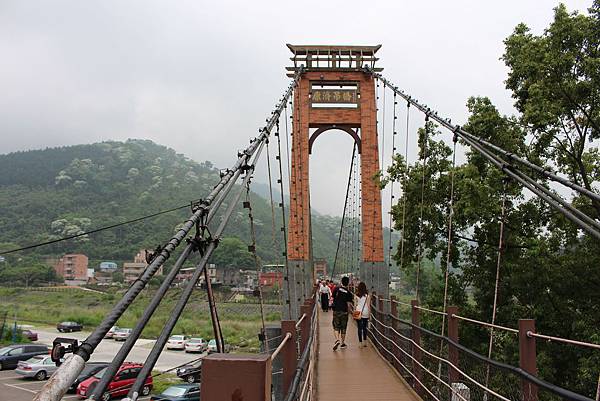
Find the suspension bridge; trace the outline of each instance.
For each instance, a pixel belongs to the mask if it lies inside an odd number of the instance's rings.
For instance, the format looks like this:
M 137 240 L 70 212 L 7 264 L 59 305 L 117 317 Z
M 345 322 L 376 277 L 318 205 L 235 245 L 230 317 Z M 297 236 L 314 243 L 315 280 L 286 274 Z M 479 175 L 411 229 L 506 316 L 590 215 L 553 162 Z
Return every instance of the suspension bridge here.
M 423 191 L 420 204 L 402 204 L 403 209 L 420 207 L 415 299 L 406 303 L 389 295 L 393 229 L 384 243 L 381 187 L 375 178 L 383 169 L 383 146 L 391 146 L 393 156 L 401 154 L 398 134 L 405 129 L 404 158 L 408 159 L 409 141 L 417 141 L 410 133 L 409 119 L 411 111 L 425 118 L 425 142 L 420 156 L 424 187 L 429 122 L 434 122 L 452 133 L 454 165 L 457 143 L 480 155 L 483 159 L 573 223 L 582 232 L 600 239 L 600 224 L 543 184 L 542 180 L 565 187 L 595 202 L 600 202 L 600 195 L 547 169 L 464 130 L 396 87 L 382 72 L 376 54 L 381 46 L 290 46 L 292 65 L 286 68 L 291 83 L 248 147 L 238 152 L 236 162 L 223 172 L 210 194 L 192 204 L 190 216 L 171 239 L 148 258 L 148 266 L 89 337 L 80 343 L 66 338 L 55 339 L 52 358 L 63 363 L 33 400 L 40 401 L 59 401 L 101 341 L 165 262 L 181 247 L 176 260 L 131 333 L 96 386 L 86 396 L 91 400 L 106 400 L 112 397 L 107 387 L 159 305 L 186 260 L 196 257 L 196 267 L 127 396 L 131 401 L 142 398 L 144 385 L 200 278 L 205 277 L 211 318 L 218 351 L 202 359 L 201 398 L 209 401 L 322 400 L 358 399 L 381 400 L 523 400 L 594 400 L 537 377 L 536 343 L 547 341 L 598 351 L 599 344 L 537 333 L 534 320 L 524 316 L 510 327 L 496 323 L 498 285 L 502 278 L 502 265 L 505 198 L 500 218 L 493 312 L 488 321 L 472 318 L 448 303 L 448 267 L 445 271 L 442 309 L 428 308 L 420 303 L 419 283 L 423 252 Z M 284 277 L 282 321 L 277 336 L 262 332 L 263 352 L 249 355 L 224 353 L 225 343 L 206 268 L 236 207 L 241 203 L 247 211 L 252 240 L 248 248 L 259 268 L 250 193 L 253 175 L 263 156 L 268 169 L 274 245 L 281 244 Z M 349 322 L 348 348 L 334 352 L 330 315 L 317 309 L 313 263 L 309 176 L 309 159 L 317 137 L 330 130 L 342 130 L 352 137 L 354 143 L 337 251 L 332 274 L 355 274 L 372 291 L 368 348 L 358 348 Z M 488 353 L 480 353 L 461 344 L 461 326 L 476 325 L 489 333 Z M 511 336 L 517 345 L 518 364 L 493 359 L 494 337 Z M 453 236 L 454 192 L 455 177 L 450 169 L 451 187 L 447 217 L 447 262 L 451 261 L 450 244 Z M 404 259 L 405 236 L 402 218 L 398 251 Z M 400 104 L 406 104 L 406 125 L 399 123 Z M 393 205 L 396 193 L 391 182 L 389 203 Z M 425 320 L 434 322 L 435 330 L 421 323 Z M 390 120 L 386 142 L 385 119 Z M 286 180 L 289 184 L 289 199 L 284 190 Z M 218 211 L 223 211 L 221 219 L 214 219 Z M 274 200 L 275 188 L 282 196 Z

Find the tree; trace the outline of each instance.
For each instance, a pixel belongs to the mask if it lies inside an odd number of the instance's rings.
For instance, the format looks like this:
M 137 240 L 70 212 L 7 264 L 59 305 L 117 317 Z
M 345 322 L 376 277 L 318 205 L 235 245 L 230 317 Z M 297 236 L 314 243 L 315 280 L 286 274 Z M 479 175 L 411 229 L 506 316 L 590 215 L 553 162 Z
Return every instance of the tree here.
M 112 274 L 112 281 L 115 283 L 123 283 L 124 281 L 124 276 L 122 272 L 117 271 Z
M 218 267 L 231 268 L 229 267 L 244 268 L 252 268 L 256 266 L 252 255 L 248 250 L 248 246 L 238 238 L 228 237 L 220 241 L 219 245 L 216 249 L 211 258 L 211 263 L 215 263 Z
M 533 35 L 525 24 L 519 24 L 505 41 L 506 48 L 503 59 L 510 70 L 506 85 L 513 93 L 516 108 L 521 114 L 520 121 L 534 138 L 531 157 L 542 162 L 548 162 L 575 182 L 591 191 L 594 181 L 600 180 L 600 156 L 592 141 L 600 139 L 600 1 L 596 0 L 590 10 L 589 16 L 577 13 L 569 13 L 563 3 L 555 8 L 554 20 L 541 36 Z M 600 202 L 578 199 L 578 203 L 594 211 L 595 217 L 600 217 Z

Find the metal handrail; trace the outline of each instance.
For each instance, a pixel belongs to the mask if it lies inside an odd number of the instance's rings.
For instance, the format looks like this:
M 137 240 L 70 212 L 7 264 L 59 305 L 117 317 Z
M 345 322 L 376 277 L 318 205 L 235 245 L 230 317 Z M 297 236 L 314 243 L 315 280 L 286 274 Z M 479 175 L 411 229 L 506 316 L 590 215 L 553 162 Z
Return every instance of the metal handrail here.
M 297 330 L 300 326 L 302 322 L 306 317 L 306 313 L 304 313 L 296 323 L 295 326 Z
M 284 401 L 293 401 L 297 399 L 296 394 L 302 381 L 305 371 L 309 371 L 311 356 L 314 356 L 313 344 L 315 343 L 316 330 L 317 326 L 317 303 L 316 301 L 313 308 L 310 334 L 305 348 L 298 362 L 295 374 Z
M 424 353 L 437 360 L 446 364 L 454 369 L 471 382 L 485 391 L 504 401 L 510 401 L 509 399 L 497 393 L 478 382 L 464 372 L 457 366 L 448 360 L 432 353 L 428 351 L 413 340 L 401 334 L 391 326 L 386 325 L 376 318 L 372 318 L 381 326 L 391 330 L 397 335 L 407 341 L 411 342 L 413 345 Z M 375 327 L 372 328 L 389 342 L 419 365 L 419 366 L 445 385 L 449 386 L 444 382 L 418 361 L 414 357 L 404 350 L 397 344 Z M 465 399 L 461 395 L 460 398 Z
M 600 344 L 590 343 L 580 341 L 545 335 L 537 333 L 531 331 L 527 331 L 527 337 L 535 337 L 551 341 L 561 342 L 570 344 L 575 345 L 587 347 L 596 349 L 600 349 Z
M 443 315 L 447 316 L 448 314 L 446 312 L 430 309 L 423 307 L 415 305 L 414 308 L 422 310 L 436 314 Z
M 469 318 L 454 314 L 453 313 L 450 317 L 478 324 L 488 327 L 495 328 L 515 333 L 519 333 L 519 330 L 512 328 L 494 324 Z
M 421 327 L 409 321 L 403 320 L 390 314 L 387 314 L 390 318 L 436 338 L 444 341 L 456 348 L 460 351 L 480 361 L 519 376 L 523 379 L 527 380 L 539 387 L 544 389 L 565 399 L 580 401 L 595 401 L 592 399 L 547 382 L 527 372 L 520 368 L 515 367 L 511 365 L 488 358 L 447 337 Z M 375 307 L 371 309 L 382 316 L 386 314 Z
M 291 339 L 292 335 L 291 333 L 286 333 L 286 334 L 279 345 L 278 346 L 273 352 L 271 355 L 271 361 L 273 361 L 277 356 L 283 348 L 286 345 L 287 341 Z

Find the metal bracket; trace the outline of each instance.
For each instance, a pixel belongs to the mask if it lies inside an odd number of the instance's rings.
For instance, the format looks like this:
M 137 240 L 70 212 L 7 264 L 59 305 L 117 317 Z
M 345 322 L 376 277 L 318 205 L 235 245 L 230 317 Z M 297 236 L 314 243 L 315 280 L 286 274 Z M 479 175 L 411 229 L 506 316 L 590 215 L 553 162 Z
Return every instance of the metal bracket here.
M 65 353 L 75 353 L 79 348 L 79 344 L 77 339 L 57 337 L 53 342 L 53 346 L 51 352 L 51 359 L 58 367 L 62 364 Z M 62 344 L 67 344 L 66 346 Z
M 150 251 L 150 252 L 146 250 L 145 253 L 145 258 L 146 262 L 148 265 L 152 263 L 155 258 L 161 253 L 162 249 L 162 245 L 158 244 L 154 251 Z

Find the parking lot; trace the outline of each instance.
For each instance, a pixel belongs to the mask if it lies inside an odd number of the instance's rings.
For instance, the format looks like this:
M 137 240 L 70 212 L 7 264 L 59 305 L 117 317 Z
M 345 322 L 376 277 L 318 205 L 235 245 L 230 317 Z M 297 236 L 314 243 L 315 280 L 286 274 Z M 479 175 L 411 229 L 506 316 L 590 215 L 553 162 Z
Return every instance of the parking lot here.
M 43 386 L 46 381 L 38 381 L 34 379 L 23 378 L 13 370 L 4 370 L 0 372 L 0 401 L 31 401 L 34 396 Z M 155 367 L 158 371 L 166 371 L 198 358 L 203 354 L 188 354 L 183 351 L 179 351 L 165 350 L 161 355 Z M 123 344 L 122 342 L 118 342 L 110 339 L 106 339 L 98 346 L 91 359 L 93 361 L 111 361 L 114 356 Z M 38 332 L 39 340 L 35 343 L 40 344 L 50 345 L 55 337 L 60 335 L 66 337 L 75 338 L 82 340 L 86 338 L 89 333 L 83 332 L 60 334 L 52 330 L 35 328 L 31 327 L 34 331 Z M 127 360 L 130 361 L 143 363 L 155 342 L 152 340 L 148 340 L 142 339 L 137 341 L 130 354 Z M 61 399 L 66 400 L 77 400 L 77 395 L 73 394 L 67 394 Z M 149 400 L 151 397 L 140 397 L 139 400 Z
M 35 394 L 41 389 L 45 382 L 46 381 L 37 381 L 33 379 L 27 379 L 15 373 L 15 370 L 6 370 L 4 371 L 0 371 L 0 401 L 31 401 Z M 74 394 L 67 394 L 61 400 L 76 400 L 77 396 Z M 151 397 L 140 397 L 139 400 L 149 400 Z

